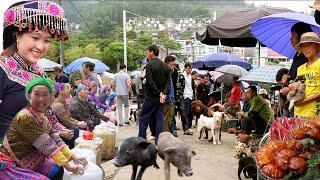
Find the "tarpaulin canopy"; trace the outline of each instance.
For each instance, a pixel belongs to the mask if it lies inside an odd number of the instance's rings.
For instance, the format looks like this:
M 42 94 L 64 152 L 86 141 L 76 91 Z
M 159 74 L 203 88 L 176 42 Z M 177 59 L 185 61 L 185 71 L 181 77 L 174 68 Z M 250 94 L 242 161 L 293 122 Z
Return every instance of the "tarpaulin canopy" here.
M 276 75 L 278 71 L 282 68 L 284 67 L 280 66 L 261 66 L 261 67 L 251 70 L 248 74 L 241 76 L 239 80 L 242 81 L 252 82 L 261 83 L 268 83 L 273 84 L 277 83 L 276 80 Z
M 209 24 L 204 28 L 199 30 L 196 34 L 198 40 L 205 44 L 210 45 L 219 45 L 220 40 L 221 45 L 235 47 L 256 47 L 257 41 L 251 33 L 251 26 L 254 21 L 262 17 L 274 14 L 285 12 L 292 12 L 291 10 L 283 8 L 254 7 L 256 8 L 251 8 L 232 12 L 224 15 L 218 18 L 210 24 Z

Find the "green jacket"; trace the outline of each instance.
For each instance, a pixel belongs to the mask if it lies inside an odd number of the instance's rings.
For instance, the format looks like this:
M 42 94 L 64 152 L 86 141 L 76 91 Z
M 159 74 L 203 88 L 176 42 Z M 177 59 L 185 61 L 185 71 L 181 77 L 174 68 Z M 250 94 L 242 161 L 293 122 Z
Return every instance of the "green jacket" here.
M 261 96 L 257 95 L 255 95 L 250 102 L 250 107 L 249 111 L 245 113 L 245 117 L 248 117 L 248 114 L 253 113 L 258 113 L 259 116 L 267 122 L 271 122 L 275 119 L 274 118 L 273 114 L 268 104 Z

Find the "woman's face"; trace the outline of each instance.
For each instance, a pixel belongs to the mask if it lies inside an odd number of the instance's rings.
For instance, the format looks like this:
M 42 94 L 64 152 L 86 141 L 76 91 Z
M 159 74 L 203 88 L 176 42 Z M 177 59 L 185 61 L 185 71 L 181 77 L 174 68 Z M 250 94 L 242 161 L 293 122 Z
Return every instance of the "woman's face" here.
M 86 99 L 88 97 L 89 89 L 90 88 L 87 87 L 83 88 L 80 92 L 79 90 L 78 96 L 82 99 Z
M 29 95 L 29 102 L 31 106 L 35 111 L 39 112 L 43 112 L 49 107 L 51 99 L 51 95 L 49 90 L 48 87 L 47 87 L 43 85 L 38 85 L 33 87 L 31 92 Z
M 96 85 L 92 85 L 94 86 L 91 86 L 91 93 L 96 94 L 98 89 L 97 90 L 97 86 Z
M 107 91 L 106 89 L 104 93 L 107 95 L 109 95 L 111 90 L 112 89 L 108 89 Z
M 24 58 L 29 64 L 33 64 L 37 63 L 38 60 L 42 58 L 49 49 L 51 44 L 51 36 L 50 34 L 43 31 L 37 31 L 39 32 L 32 31 L 34 32 L 27 32 L 20 35 L 20 34 L 16 36 L 17 40 L 17 49 L 18 54 Z
M 60 92 L 60 93 L 63 97 L 68 98 L 70 97 L 71 87 L 69 83 L 65 83 L 61 91 Z

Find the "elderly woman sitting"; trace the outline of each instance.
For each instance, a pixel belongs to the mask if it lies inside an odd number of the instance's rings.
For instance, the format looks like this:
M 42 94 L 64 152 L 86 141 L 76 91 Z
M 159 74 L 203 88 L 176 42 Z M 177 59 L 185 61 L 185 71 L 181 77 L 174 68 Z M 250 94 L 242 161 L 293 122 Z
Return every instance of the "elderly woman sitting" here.
M 80 121 L 79 121 L 71 117 L 69 106 L 67 105 L 66 101 L 70 96 L 71 91 L 71 87 L 70 84 L 66 83 L 55 83 L 54 87 L 55 93 L 55 98 L 51 106 L 53 111 L 56 116 L 57 120 L 65 127 L 68 128 L 64 130 L 60 130 L 60 136 L 62 137 L 66 144 L 68 144 L 71 149 L 74 147 L 74 141 L 79 135 L 79 128 L 84 129 L 88 126 L 87 125 L 86 122 Z
M 68 171 L 78 174 L 81 173 L 80 167 L 69 162 L 73 161 L 77 164 L 80 163 L 85 166 L 88 164 L 87 160 L 83 158 L 78 158 L 68 147 L 59 136 L 52 128 L 52 126 L 45 114 L 45 110 L 49 107 L 52 93 L 52 84 L 50 80 L 43 78 L 36 78 L 28 83 L 25 90 L 25 93 L 29 102 L 29 106 L 28 106 L 17 113 L 9 130 L 7 133 L 7 137 L 12 153 L 16 156 L 18 164 L 24 167 L 39 173 L 51 179 L 61 179 L 63 175 L 63 170 L 62 166 Z
M 77 96 L 74 97 L 71 104 L 70 105 L 70 111 L 73 118 L 86 122 L 90 130 L 93 130 L 95 126 L 101 123 L 101 120 L 105 121 L 109 121 L 109 118 L 108 118 L 100 113 L 93 103 L 88 99 L 89 88 L 87 85 L 83 84 L 78 84 L 77 91 Z
M 100 100 L 98 96 L 96 96 L 98 88 L 97 85 L 94 81 L 90 81 L 90 92 L 88 94 L 89 100 L 94 103 L 97 109 L 101 110 L 102 113 L 106 112 L 109 108 L 109 106 L 105 104 L 103 104 Z

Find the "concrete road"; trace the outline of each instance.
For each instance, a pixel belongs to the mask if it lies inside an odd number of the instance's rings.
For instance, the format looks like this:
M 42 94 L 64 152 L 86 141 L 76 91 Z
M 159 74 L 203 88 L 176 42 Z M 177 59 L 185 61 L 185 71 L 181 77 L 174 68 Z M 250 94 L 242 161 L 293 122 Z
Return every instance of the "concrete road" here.
M 196 139 L 196 135 L 191 136 L 189 135 L 183 135 L 181 130 L 178 131 L 179 138 L 183 139 L 187 143 L 195 150 L 197 154 L 193 157 L 192 162 L 192 167 L 194 175 L 191 177 L 179 177 L 177 174 L 177 169 L 171 165 L 171 180 L 233 180 L 238 179 L 237 177 L 238 159 L 234 157 L 235 153 L 234 148 L 236 141 L 235 136 L 230 134 L 224 133 L 222 135 L 222 145 L 214 145 L 206 141 L 199 141 Z M 112 165 L 111 161 L 102 163 L 102 166 L 105 171 L 105 179 L 122 180 L 129 180 L 131 176 L 132 170 L 131 166 L 121 168 L 117 168 L 113 165 Z M 164 180 L 164 161 L 158 157 L 157 161 L 161 169 L 156 169 L 150 166 L 145 172 L 142 178 L 144 180 Z M 138 132 L 138 127 L 134 124 L 132 122 L 130 126 L 120 127 L 118 135 L 119 146 L 123 140 L 128 137 L 137 136 Z

